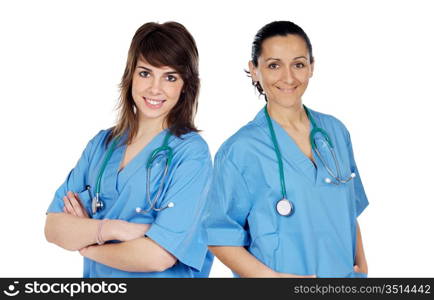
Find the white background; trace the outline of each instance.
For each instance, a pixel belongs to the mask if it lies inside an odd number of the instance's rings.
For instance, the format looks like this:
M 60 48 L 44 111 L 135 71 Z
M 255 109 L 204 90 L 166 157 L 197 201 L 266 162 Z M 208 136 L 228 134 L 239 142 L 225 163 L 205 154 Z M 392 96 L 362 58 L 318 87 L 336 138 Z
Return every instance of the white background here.
M 75 164 L 88 140 L 101 129 L 113 126 L 120 79 L 125 65 L 129 44 L 136 29 L 145 22 L 174 20 L 184 24 L 196 39 L 200 54 L 200 73 L 202 85 L 197 123 L 214 154 L 222 142 L 253 117 L 263 105 L 263 100 L 258 98 L 244 73 L 250 54 L 250 45 L 257 30 L 268 22 L 276 20 L 291 20 L 303 27 L 311 39 L 316 60 L 315 71 L 303 103 L 316 110 L 331 114 L 342 120 L 351 132 L 356 159 L 371 204 L 359 218 L 371 277 L 433 277 L 434 229 L 433 164 L 433 82 L 434 52 L 432 8 L 429 1 L 187 1 L 143 1 L 2 1 L 0 5 L 0 100 L 1 156 L 0 273 L 1 277 L 82 277 L 82 259 L 78 253 L 69 252 L 45 241 L 43 232 L 46 210 L 57 188 Z M 212 277 L 231 277 L 231 272 L 216 260 L 211 273 Z

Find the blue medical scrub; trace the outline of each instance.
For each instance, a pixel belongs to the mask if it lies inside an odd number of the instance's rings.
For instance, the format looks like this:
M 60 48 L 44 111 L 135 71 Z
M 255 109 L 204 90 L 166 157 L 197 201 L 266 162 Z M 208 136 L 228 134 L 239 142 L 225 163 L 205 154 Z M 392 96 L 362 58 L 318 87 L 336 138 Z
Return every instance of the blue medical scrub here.
M 337 185 L 324 182 L 330 176 L 314 152 L 314 163 L 303 153 L 283 128 L 276 121 L 272 121 L 282 156 L 288 200 L 294 203 L 294 213 L 290 216 L 280 216 L 276 210 L 276 203 L 282 198 L 278 165 L 264 110 L 261 110 L 253 120 L 243 127 L 222 145 L 215 157 L 213 178 L 207 202 L 206 225 L 209 245 L 218 246 L 243 246 L 260 261 L 275 271 L 303 275 L 310 275 L 314 274 L 318 277 L 363 277 L 367 275 L 353 272 L 356 250 L 356 219 L 368 204 L 354 158 L 349 132 L 341 122 L 332 116 L 310 110 L 317 125 L 328 132 L 334 145 L 342 176 L 347 179 L 353 171 L 356 175 L 355 179 L 345 184 Z M 316 140 L 323 155 L 329 166 L 336 169 L 323 140 L 318 136 Z
M 212 173 L 212 165 L 207 143 L 196 133 L 192 132 L 179 137 L 171 136 L 169 140 L 169 146 L 173 148 L 173 158 L 160 199 L 155 207 L 165 207 L 169 202 L 173 202 L 175 206 L 158 212 L 153 210 L 145 215 L 136 213 L 136 208 L 148 209 L 149 205 L 146 200 L 146 163 L 152 151 L 162 145 L 167 131 L 162 131 L 135 157 L 119 172 L 126 148 L 124 135 L 112 155 L 103 174 L 100 197 L 104 203 L 105 207 L 93 216 L 91 212 L 91 198 L 86 188 L 87 184 L 91 186 L 91 192 L 94 197 L 98 173 L 106 152 L 112 142 L 107 146 L 105 142 L 111 130 L 103 130 L 89 142 L 77 164 L 57 191 L 53 200 L 47 212 L 63 212 L 63 198 L 69 190 L 78 193 L 87 210 L 89 215 L 95 219 L 119 219 L 135 223 L 152 224 L 146 235 L 176 257 L 178 261 L 173 267 L 162 272 L 143 273 L 137 272 L 127 272 L 84 258 L 84 277 L 208 277 L 213 257 L 208 251 L 201 219 Z M 161 156 L 154 163 L 151 175 L 151 200 L 155 196 L 165 163 L 165 156 Z

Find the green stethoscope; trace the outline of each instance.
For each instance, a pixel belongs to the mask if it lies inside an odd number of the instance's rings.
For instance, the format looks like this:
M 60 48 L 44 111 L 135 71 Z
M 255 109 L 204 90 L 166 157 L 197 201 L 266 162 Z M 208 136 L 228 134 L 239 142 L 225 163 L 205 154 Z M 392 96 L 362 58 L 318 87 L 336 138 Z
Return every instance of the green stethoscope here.
M 160 197 L 161 193 L 163 189 L 168 172 L 168 170 L 171 164 L 173 156 L 173 149 L 167 144 L 171 135 L 170 130 L 166 134 L 162 145 L 154 150 L 149 157 L 146 164 L 147 173 L 146 192 L 146 198 L 149 205 L 149 208 L 145 210 L 138 207 L 134 210 L 138 213 L 146 214 L 152 210 L 159 211 L 175 206 L 173 202 L 169 202 L 166 206 L 158 208 L 155 205 Z M 86 187 L 92 199 L 91 208 L 92 206 L 92 213 L 95 214 L 104 208 L 104 202 L 100 199 L 101 183 L 102 177 L 106 168 L 107 164 L 111 157 L 118 143 L 120 138 L 116 137 L 113 141 L 104 158 L 97 177 L 95 197 L 92 198 L 89 185 Z M 153 163 L 157 157 L 161 155 L 163 151 L 166 155 L 166 163 L 157 193 L 153 200 L 151 202 L 150 189 L 150 182 Z
M 328 133 L 322 128 L 318 127 L 310 112 L 304 104 L 303 107 L 313 127 L 310 133 L 309 137 L 312 147 L 312 148 L 317 155 L 324 166 L 328 173 L 334 180 L 327 177 L 324 181 L 327 183 L 337 185 L 346 183 L 355 178 L 357 176 L 353 171 L 347 179 L 343 179 L 340 172 L 340 168 L 334 148 L 333 144 Z M 282 157 L 272 123 L 266 105 L 264 109 L 270 133 L 277 159 L 279 168 L 279 173 L 281 188 L 282 199 L 279 200 L 276 204 L 276 209 L 279 215 L 284 216 L 291 216 L 294 212 L 294 206 L 293 202 L 287 199 L 283 166 Z M 315 140 L 315 136 L 318 132 L 325 140 L 329 150 L 332 155 L 336 169 L 337 174 L 334 173 L 323 158 L 319 151 Z

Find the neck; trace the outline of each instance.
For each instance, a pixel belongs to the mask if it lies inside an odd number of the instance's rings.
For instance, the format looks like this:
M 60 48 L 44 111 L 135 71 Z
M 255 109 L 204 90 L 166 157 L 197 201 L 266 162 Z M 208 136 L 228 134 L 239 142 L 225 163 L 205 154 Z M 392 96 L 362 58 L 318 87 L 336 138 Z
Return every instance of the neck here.
M 156 119 L 152 119 L 144 118 L 139 117 L 137 134 L 136 135 L 134 139 L 135 140 L 154 136 L 163 130 L 167 128 L 167 126 L 166 122 L 161 120 L 160 118 Z
M 271 118 L 272 118 L 283 127 L 287 128 L 291 128 L 298 129 L 303 126 L 308 122 L 308 118 L 304 109 L 301 102 L 300 103 L 290 107 L 286 107 L 273 103 L 267 102 L 267 110 Z

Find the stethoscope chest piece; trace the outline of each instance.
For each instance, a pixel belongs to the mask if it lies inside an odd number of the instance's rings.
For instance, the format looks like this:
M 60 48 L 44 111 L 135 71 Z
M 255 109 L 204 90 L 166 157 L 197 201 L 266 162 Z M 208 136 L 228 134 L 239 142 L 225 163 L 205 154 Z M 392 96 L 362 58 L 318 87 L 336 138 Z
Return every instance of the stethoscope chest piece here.
M 93 197 L 92 200 L 92 213 L 95 214 L 98 210 L 102 210 L 104 208 L 104 204 L 103 201 L 99 200 L 99 198 L 97 197 Z
M 276 209 L 279 215 L 284 216 L 289 216 L 293 214 L 294 210 L 294 206 L 292 202 L 287 199 L 283 198 L 284 199 L 279 200 L 276 205 Z

